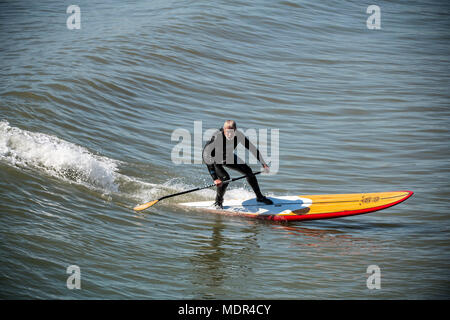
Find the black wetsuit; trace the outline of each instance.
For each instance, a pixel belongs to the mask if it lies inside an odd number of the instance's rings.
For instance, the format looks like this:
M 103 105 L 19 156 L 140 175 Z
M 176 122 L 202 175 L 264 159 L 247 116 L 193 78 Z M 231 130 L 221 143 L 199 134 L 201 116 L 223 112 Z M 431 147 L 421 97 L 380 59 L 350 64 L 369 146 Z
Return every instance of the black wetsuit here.
M 203 150 L 203 160 L 206 165 L 213 180 L 219 179 L 223 181 L 230 179 L 229 175 L 224 168 L 225 167 L 235 170 L 245 175 L 248 182 L 258 199 L 264 198 L 260 190 L 257 180 L 250 167 L 241 159 L 233 152 L 240 143 L 247 149 L 264 165 L 265 163 L 259 151 L 249 140 L 244 134 L 237 130 L 235 132 L 235 137 L 231 140 L 227 140 L 224 134 L 223 128 L 219 129 L 206 144 Z M 217 187 L 216 202 L 217 203 L 221 204 L 227 187 L 229 183 L 224 183 Z

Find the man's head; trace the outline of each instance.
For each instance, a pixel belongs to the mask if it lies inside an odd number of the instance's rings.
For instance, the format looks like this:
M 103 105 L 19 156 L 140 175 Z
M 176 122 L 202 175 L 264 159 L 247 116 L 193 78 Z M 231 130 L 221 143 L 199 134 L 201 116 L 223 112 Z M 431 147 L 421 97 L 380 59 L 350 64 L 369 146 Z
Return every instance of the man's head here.
M 227 139 L 227 140 L 231 140 L 234 138 L 235 134 L 236 126 L 236 122 L 232 120 L 226 120 L 224 123 L 223 128 L 224 134 Z

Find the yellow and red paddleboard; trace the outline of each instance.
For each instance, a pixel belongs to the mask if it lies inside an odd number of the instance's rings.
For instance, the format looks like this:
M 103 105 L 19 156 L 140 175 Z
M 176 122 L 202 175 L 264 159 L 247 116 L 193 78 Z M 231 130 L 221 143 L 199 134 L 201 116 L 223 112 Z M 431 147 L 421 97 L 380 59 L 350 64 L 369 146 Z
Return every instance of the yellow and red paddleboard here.
M 204 201 L 198 202 L 180 203 L 181 206 L 219 213 L 244 216 L 268 220 L 289 221 L 311 220 L 333 218 L 349 216 L 367 213 L 384 209 L 395 205 L 404 201 L 413 195 L 413 191 L 396 191 L 392 192 L 365 193 L 345 194 L 317 195 L 268 197 L 275 203 L 272 205 L 268 205 L 258 202 L 253 198 L 241 200 L 225 200 L 223 204 L 223 209 L 216 209 L 213 205 L 214 201 Z

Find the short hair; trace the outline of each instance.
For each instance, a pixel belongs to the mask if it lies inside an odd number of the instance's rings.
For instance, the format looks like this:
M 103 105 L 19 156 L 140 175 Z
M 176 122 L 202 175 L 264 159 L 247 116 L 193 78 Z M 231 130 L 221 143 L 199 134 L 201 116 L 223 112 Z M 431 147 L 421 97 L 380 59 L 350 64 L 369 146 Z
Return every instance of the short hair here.
M 235 129 L 236 129 L 237 125 L 236 127 L 236 122 L 233 120 L 226 120 L 224 123 L 223 127 L 225 128 L 228 127 Z

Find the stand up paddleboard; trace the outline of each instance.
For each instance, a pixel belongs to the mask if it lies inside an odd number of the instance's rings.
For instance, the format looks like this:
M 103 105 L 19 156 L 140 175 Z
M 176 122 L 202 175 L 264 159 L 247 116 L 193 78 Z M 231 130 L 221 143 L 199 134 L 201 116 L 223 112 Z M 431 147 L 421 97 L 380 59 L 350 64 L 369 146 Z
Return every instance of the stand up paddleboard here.
M 350 194 L 314 195 L 267 197 L 275 203 L 272 205 L 267 205 L 256 201 L 255 198 L 240 200 L 225 200 L 223 204 L 223 209 L 216 209 L 213 205 L 214 201 L 208 201 L 180 203 L 181 206 L 204 211 L 262 219 L 266 220 L 285 221 L 290 221 L 311 220 L 333 218 L 349 216 L 372 212 L 388 208 L 404 201 L 413 195 L 413 191 L 396 191 L 394 192 L 364 193 Z

